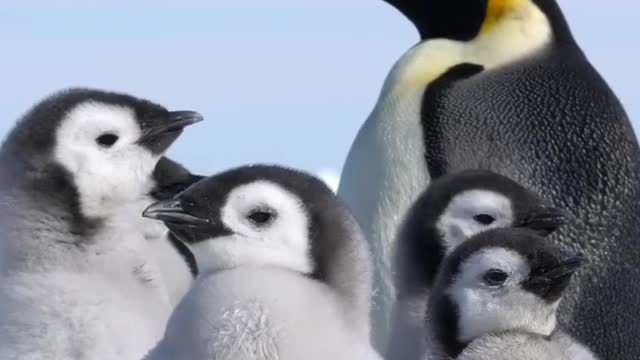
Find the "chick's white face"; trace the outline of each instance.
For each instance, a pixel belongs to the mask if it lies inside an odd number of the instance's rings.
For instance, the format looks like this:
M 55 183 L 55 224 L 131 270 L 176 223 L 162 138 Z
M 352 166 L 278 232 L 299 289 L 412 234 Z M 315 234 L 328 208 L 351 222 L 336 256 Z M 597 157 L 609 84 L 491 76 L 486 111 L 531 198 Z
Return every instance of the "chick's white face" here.
M 54 159 L 71 173 L 79 193 L 81 210 L 85 216 L 103 217 L 113 214 L 121 210 L 121 206 L 144 198 L 152 186 L 151 174 L 160 156 L 143 147 L 137 143 L 142 134 L 133 109 L 119 106 L 95 102 L 86 102 L 80 104 L 67 113 L 56 133 L 56 141 L 54 151 Z
M 460 272 L 446 291 L 458 308 L 458 340 L 462 342 L 468 342 L 487 333 L 492 332 L 518 329 L 543 335 L 549 335 L 556 326 L 556 311 L 559 302 L 553 303 L 548 303 L 535 295 L 523 289 L 521 283 L 529 277 L 530 269 L 527 260 L 515 251 L 498 247 L 484 249 L 471 256 L 461 264 Z
M 436 226 L 444 242 L 447 254 L 451 252 L 454 248 L 473 236 L 483 231 L 494 228 L 505 227 L 512 226 L 514 217 L 512 206 L 510 199 L 503 195 L 489 190 L 469 190 L 454 196 L 439 218 Z
M 230 192 L 220 212 L 221 221 L 233 234 L 224 236 L 193 244 L 193 249 L 199 265 L 202 269 L 217 270 L 233 268 L 241 266 L 276 266 L 307 274 L 312 270 L 313 265 L 310 256 L 309 226 L 310 220 L 303 202 L 294 194 L 276 183 L 265 181 L 256 181 L 245 185 L 238 186 Z

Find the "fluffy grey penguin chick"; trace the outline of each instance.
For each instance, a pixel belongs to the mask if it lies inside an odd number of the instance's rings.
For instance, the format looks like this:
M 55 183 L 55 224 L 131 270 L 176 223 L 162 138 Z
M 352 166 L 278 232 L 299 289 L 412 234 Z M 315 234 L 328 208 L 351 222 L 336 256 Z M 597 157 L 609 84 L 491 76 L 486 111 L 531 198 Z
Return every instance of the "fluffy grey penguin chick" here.
M 370 327 L 369 322 L 371 278 L 370 260 L 367 245 L 357 224 L 346 207 L 321 180 L 301 172 L 281 167 L 257 165 L 236 168 L 198 182 L 172 200 L 156 203 L 145 210 L 145 216 L 164 221 L 175 236 L 189 244 L 195 255 L 201 273 L 194 285 L 172 315 L 164 339 L 146 359 L 250 359 L 254 360 L 321 359 L 381 359 L 369 344 Z
M 574 273 L 587 261 L 583 255 L 566 255 L 531 230 L 515 228 L 501 228 L 480 233 L 459 246 L 445 259 L 437 277 L 429 303 L 428 332 L 433 347 L 427 351 L 426 359 L 568 359 L 586 349 L 557 328 L 557 309 Z
M 184 127 L 203 119 L 199 114 L 192 112 L 171 112 L 156 104 L 127 95 L 88 89 L 71 89 L 54 94 L 33 107 L 14 127 L 0 149 L 0 226 L 2 230 L 0 242 L 0 359 L 139 359 L 160 339 L 171 309 L 162 276 L 141 228 L 140 207 L 153 189 L 152 173 L 162 155 L 181 133 Z
M 478 233 L 494 228 L 513 227 L 528 228 L 544 236 L 553 232 L 564 223 L 563 211 L 546 205 L 537 195 L 505 176 L 486 170 L 466 170 L 444 176 L 432 182 L 410 208 L 397 236 L 394 262 L 396 298 L 394 309 L 391 337 L 385 356 L 392 359 L 419 360 L 428 346 L 423 335 L 429 292 L 444 257 L 456 247 Z

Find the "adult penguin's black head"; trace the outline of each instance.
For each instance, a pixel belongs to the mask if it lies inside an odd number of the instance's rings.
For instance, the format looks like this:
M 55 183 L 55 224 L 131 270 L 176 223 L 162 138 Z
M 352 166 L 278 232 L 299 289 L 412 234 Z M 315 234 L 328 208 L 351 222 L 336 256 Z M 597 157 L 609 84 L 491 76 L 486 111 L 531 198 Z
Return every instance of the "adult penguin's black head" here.
M 415 25 L 420 35 L 422 40 L 441 38 L 463 41 L 469 41 L 477 37 L 481 32 L 489 29 L 503 18 L 511 16 L 518 16 L 532 6 L 536 7 L 544 13 L 551 25 L 555 41 L 568 42 L 573 42 L 567 23 L 556 0 L 417 0 L 384 0 L 397 9 Z

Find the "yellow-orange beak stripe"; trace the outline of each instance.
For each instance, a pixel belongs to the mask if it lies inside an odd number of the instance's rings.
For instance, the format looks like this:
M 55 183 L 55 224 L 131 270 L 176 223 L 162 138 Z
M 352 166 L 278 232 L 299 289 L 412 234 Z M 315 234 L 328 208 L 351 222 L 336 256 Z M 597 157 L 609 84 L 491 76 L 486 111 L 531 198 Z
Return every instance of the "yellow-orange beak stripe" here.
M 525 0 L 489 0 L 488 4 L 487 13 L 486 17 L 481 29 L 481 33 L 489 32 L 500 20 L 504 15 L 518 6 L 522 4 Z

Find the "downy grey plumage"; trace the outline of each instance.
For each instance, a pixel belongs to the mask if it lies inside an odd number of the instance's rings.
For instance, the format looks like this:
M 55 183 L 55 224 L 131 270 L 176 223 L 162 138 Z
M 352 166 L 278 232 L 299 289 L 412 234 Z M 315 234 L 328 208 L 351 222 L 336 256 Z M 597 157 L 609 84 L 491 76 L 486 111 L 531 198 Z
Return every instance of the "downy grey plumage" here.
M 230 170 L 199 182 L 172 200 L 157 203 L 147 209 L 146 216 L 165 221 L 173 234 L 190 245 L 195 255 L 201 272 L 193 287 L 172 315 L 164 339 L 146 359 L 167 359 L 274 360 L 301 359 L 381 359 L 369 344 L 369 320 L 371 277 L 368 249 L 359 228 L 349 211 L 323 182 L 311 176 L 294 170 L 273 166 L 249 166 Z
M 427 335 L 431 340 L 432 348 L 428 349 L 424 359 L 476 359 L 479 352 L 488 359 L 519 359 L 524 345 L 529 346 L 531 360 L 554 359 L 553 355 L 576 353 L 578 347 L 585 348 L 571 340 L 557 326 L 557 308 L 574 274 L 587 260 L 580 254 L 566 255 L 531 230 L 518 228 L 502 228 L 482 232 L 457 247 L 445 260 L 438 274 L 429 303 L 429 319 Z
M 17 123 L 0 148 L 0 226 L 2 233 L 0 244 L 0 358 L 9 360 L 18 359 L 139 359 L 161 336 L 171 308 L 161 273 L 144 235 L 140 205 L 144 204 L 153 188 L 152 173 L 160 157 L 181 133 L 184 127 L 200 120 L 202 116 L 193 112 L 170 112 L 156 104 L 127 95 L 88 89 L 71 89 L 54 94 L 36 105 Z

